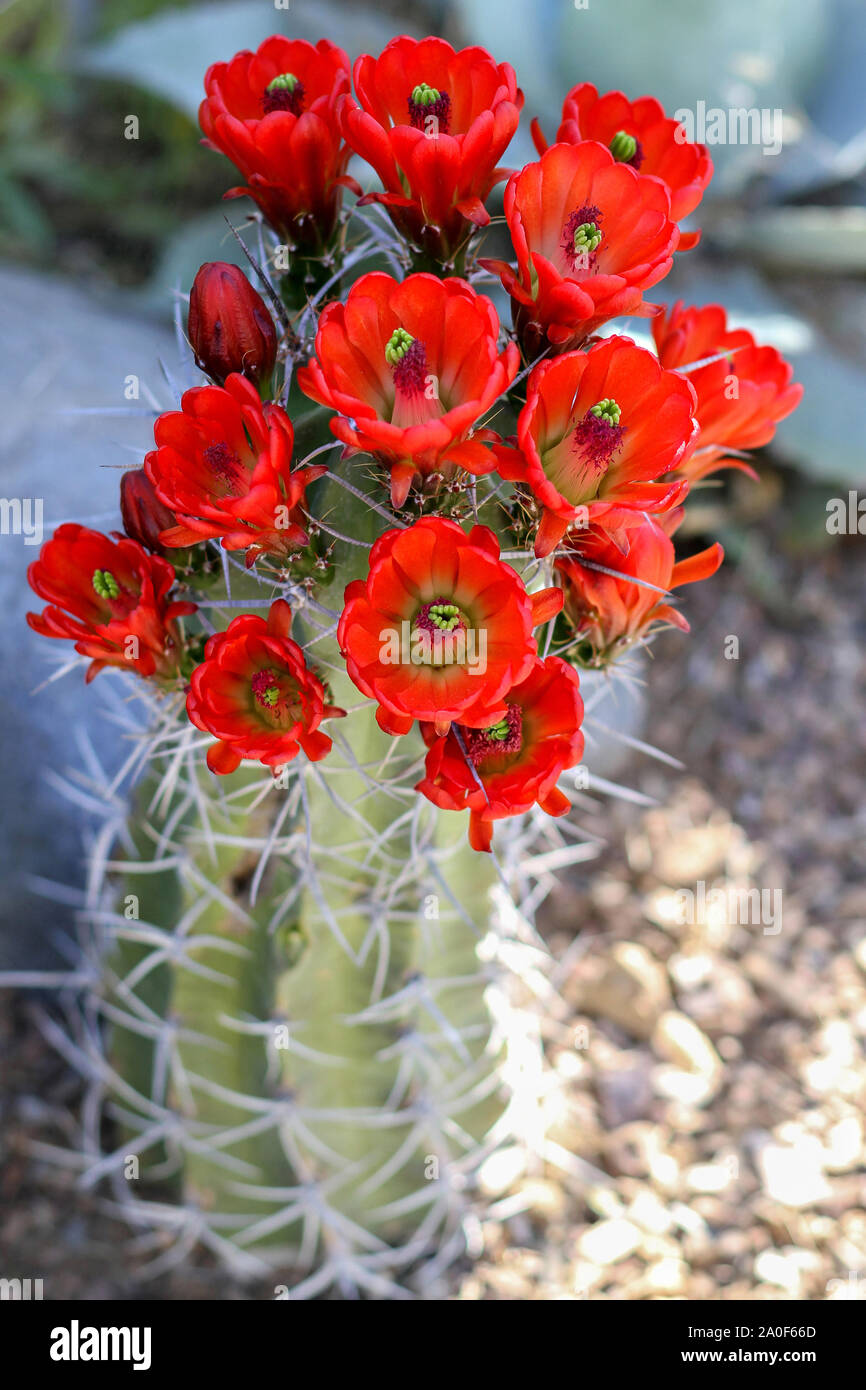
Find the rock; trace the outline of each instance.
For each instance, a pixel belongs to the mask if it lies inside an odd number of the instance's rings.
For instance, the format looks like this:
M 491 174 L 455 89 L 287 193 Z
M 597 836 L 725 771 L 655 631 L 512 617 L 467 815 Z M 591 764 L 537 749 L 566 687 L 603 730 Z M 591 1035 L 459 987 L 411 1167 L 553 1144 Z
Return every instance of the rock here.
M 758 1253 L 754 1261 L 754 1275 L 760 1282 L 772 1284 L 797 1298 L 804 1297 L 804 1277 L 821 1267 L 821 1258 L 814 1252 L 789 1246 L 781 1250 L 769 1248 Z
M 619 1064 L 605 1069 L 598 1076 L 597 1085 L 605 1127 L 615 1129 L 625 1124 L 645 1117 L 648 1113 L 653 1097 L 651 1080 L 652 1060 L 641 1050 L 633 1054 L 620 1054 Z
M 864 1161 L 863 1138 L 863 1128 L 861 1119 L 855 1115 L 851 1115 L 833 1124 L 826 1137 L 824 1167 L 831 1172 L 849 1172 L 861 1166 Z
M 645 1276 L 641 1283 L 641 1292 L 650 1297 L 661 1295 L 672 1295 L 680 1293 L 685 1289 L 689 1273 L 688 1265 L 681 1259 L 669 1255 L 656 1261 L 649 1266 Z
M 719 1162 L 692 1165 L 684 1174 L 686 1183 L 691 1191 L 703 1194 L 714 1194 L 723 1192 L 730 1186 L 737 1176 L 735 1167 L 731 1163 Z
M 769 1139 L 757 1141 L 756 1163 L 765 1193 L 774 1200 L 788 1206 L 805 1207 L 829 1198 L 833 1192 L 822 1169 L 824 1153 L 820 1140 L 813 1136 L 803 1135 L 794 1145 L 783 1145 Z
M 635 1037 L 649 1038 L 657 1021 L 670 1002 L 670 992 L 665 970 L 643 946 L 630 942 L 616 943 L 607 957 L 589 959 L 580 978 L 581 1005 L 587 1013 L 607 1019 Z
M 495 1151 L 486 1159 L 479 1170 L 478 1181 L 481 1190 L 488 1196 L 498 1196 L 512 1188 L 525 1171 L 526 1163 L 526 1153 L 523 1148 L 515 1145 Z
M 717 1092 L 723 1079 L 723 1065 L 711 1042 L 696 1024 L 684 1014 L 671 1010 L 661 1016 L 652 1035 L 651 1044 L 656 1054 L 673 1065 L 656 1067 L 654 1075 L 654 1085 L 659 1093 L 686 1104 L 701 1105 L 709 1101 Z
M 642 1236 L 640 1229 L 631 1222 L 623 1218 L 615 1218 L 601 1221 L 583 1231 L 577 1242 L 579 1254 L 592 1264 L 604 1266 L 615 1264 L 631 1255 L 640 1247 Z
M 2 490 L 8 499 L 42 499 L 45 538 L 59 522 L 76 520 L 105 531 L 119 526 L 118 488 L 121 469 L 138 466 L 153 437 L 148 392 L 166 409 L 176 403 L 160 372 L 160 357 L 173 373 L 180 371 L 174 334 L 62 281 L 16 269 L 0 271 L 3 310 L 0 341 L 7 366 L 0 388 L 0 435 L 5 456 Z M 30 880 L 34 874 L 65 885 L 83 884 L 82 834 L 87 818 L 81 807 L 63 797 L 49 780 L 84 766 L 76 738 L 87 734 L 110 774 L 129 751 L 120 732 L 106 720 L 108 672 L 86 689 L 82 667 L 37 693 L 60 660 L 75 656 L 70 642 L 51 642 L 26 628 L 25 611 L 42 606 L 26 583 L 26 567 L 39 553 L 24 534 L 0 536 L 5 561 L 0 582 L 0 601 L 6 617 L 0 641 L 0 722 L 4 781 L 0 833 L 8 855 L 0 913 L 0 968 L 66 964 L 53 947 L 58 933 L 71 928 L 73 907 L 35 896 Z M 139 409 L 137 415 L 70 415 L 71 409 Z M 140 382 L 139 402 L 125 400 L 125 384 L 134 375 Z M 184 386 L 200 379 L 191 364 Z

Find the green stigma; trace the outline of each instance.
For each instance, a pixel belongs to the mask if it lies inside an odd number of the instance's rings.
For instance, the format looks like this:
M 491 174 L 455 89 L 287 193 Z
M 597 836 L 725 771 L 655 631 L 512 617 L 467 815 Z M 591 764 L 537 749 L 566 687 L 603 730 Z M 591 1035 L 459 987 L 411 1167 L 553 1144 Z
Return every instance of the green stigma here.
M 608 423 L 615 426 L 619 425 L 621 417 L 621 409 L 616 401 L 611 398 L 605 398 L 592 407 L 589 413 L 599 419 L 603 419 Z
M 120 587 L 112 573 L 107 570 L 97 570 L 92 575 L 92 586 L 97 595 L 106 600 L 116 599 L 120 593 Z
M 637 149 L 637 140 L 620 129 L 614 136 L 610 143 L 609 148 L 616 161 L 627 163 L 633 159 Z
M 425 83 L 421 83 L 413 88 L 411 96 L 412 103 L 416 105 L 427 106 L 434 105 L 440 98 L 440 94 L 439 90 Z
M 453 604 L 432 604 L 428 610 L 428 616 L 433 625 L 440 630 L 452 632 L 460 623 L 461 617 L 459 608 Z
M 483 731 L 486 738 L 490 740 L 501 741 L 505 740 L 509 735 L 509 723 L 506 717 Z
M 385 359 L 392 367 L 402 360 L 415 340 L 404 328 L 397 328 L 392 334 L 385 348 Z
M 597 248 L 602 240 L 602 233 L 594 222 L 581 223 L 574 231 L 574 246 L 575 252 L 593 253 Z
M 275 706 L 279 700 L 279 690 L 277 686 L 270 686 L 260 691 L 259 697 L 262 703 L 270 707 Z
M 291 93 L 294 92 L 299 80 L 293 73 L 284 73 L 275 77 L 267 86 L 265 90 L 269 93 L 280 90 L 286 90 Z

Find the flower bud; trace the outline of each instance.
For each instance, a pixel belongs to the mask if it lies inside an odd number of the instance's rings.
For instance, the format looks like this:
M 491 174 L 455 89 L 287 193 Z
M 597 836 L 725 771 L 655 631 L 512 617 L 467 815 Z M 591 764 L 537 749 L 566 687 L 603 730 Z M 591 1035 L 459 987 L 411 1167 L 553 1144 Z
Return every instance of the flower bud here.
M 274 324 L 263 300 L 237 266 L 222 261 L 203 264 L 197 273 L 191 290 L 188 320 L 188 335 L 194 350 L 198 366 L 220 386 L 232 372 L 243 373 L 258 386 L 269 379 L 275 364 L 277 340 Z
M 168 553 L 159 540 L 160 533 L 177 524 L 175 514 L 159 500 L 152 484 L 143 469 L 127 470 L 122 476 L 120 486 L 120 505 L 123 524 L 126 535 L 153 553 L 164 556 Z

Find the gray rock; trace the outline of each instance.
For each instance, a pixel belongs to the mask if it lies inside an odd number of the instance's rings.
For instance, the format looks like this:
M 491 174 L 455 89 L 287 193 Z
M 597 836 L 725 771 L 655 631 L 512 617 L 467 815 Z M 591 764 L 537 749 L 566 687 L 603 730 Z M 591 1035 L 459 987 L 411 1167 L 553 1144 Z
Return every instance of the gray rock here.
M 158 365 L 161 356 L 173 369 L 178 353 L 171 331 L 133 317 L 115 301 L 100 303 L 92 294 L 50 277 L 0 268 L 0 295 L 4 308 L 0 330 L 3 360 L 10 365 L 0 382 L 0 450 L 4 498 L 37 502 L 30 514 L 30 535 L 9 534 L 16 516 L 4 509 L 0 551 L 0 600 L 5 618 L 0 639 L 0 733 L 4 782 L 0 813 L 0 840 L 3 846 L 3 892 L 0 901 L 0 969 L 58 965 L 57 942 L 71 927 L 74 907 L 34 893 L 34 876 L 73 887 L 83 882 L 82 832 L 86 830 L 84 809 L 61 794 L 56 780 L 82 769 L 81 738 L 88 737 L 107 768 L 118 765 L 124 750 L 116 729 L 106 722 L 106 700 L 98 684 L 114 678 L 102 674 L 95 687 L 85 688 L 83 665 L 47 687 L 37 690 L 73 654 L 72 643 L 49 642 L 25 625 L 25 611 L 42 606 L 27 585 L 26 568 L 40 553 L 33 526 L 41 499 L 45 538 L 62 521 L 76 520 L 105 531 L 119 526 L 118 488 L 121 469 L 138 465 L 153 439 L 148 396 L 162 410 L 175 403 Z M 142 411 L 136 415 L 70 414 L 66 411 L 101 408 Z M 140 401 L 124 400 L 126 378 L 139 377 Z

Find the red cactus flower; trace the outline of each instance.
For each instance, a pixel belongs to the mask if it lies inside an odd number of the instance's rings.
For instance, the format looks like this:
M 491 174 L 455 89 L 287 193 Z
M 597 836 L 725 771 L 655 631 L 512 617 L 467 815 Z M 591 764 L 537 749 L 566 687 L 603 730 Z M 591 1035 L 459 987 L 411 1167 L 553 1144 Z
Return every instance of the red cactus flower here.
M 803 385 L 790 382 L 794 370 L 774 347 L 757 345 L 752 334 L 744 329 L 728 330 L 725 311 L 720 305 L 685 308 L 681 300 L 654 319 L 652 329 L 660 361 L 666 367 L 684 372 L 695 389 L 697 400 L 696 415 L 701 429 L 696 449 L 679 468 L 692 482 L 722 468 L 737 468 L 755 477 L 753 470 L 742 461 L 725 455 L 730 449 L 748 450 L 767 444 L 774 436 L 776 424 L 795 410 L 803 394 Z M 697 367 L 691 366 L 713 356 L 719 359 Z
M 496 167 L 516 131 L 523 100 L 510 65 L 497 63 L 483 48 L 473 47 L 457 51 L 441 38 L 429 37 L 418 41 L 404 36 L 393 39 L 378 58 L 363 54 L 354 64 L 354 81 L 358 102 L 348 97 L 340 107 L 342 130 L 350 146 L 374 167 L 386 191 L 368 194 L 361 201 L 383 203 L 397 228 L 414 246 L 439 262 L 447 261 L 460 251 L 473 227 L 488 224 L 489 216 L 482 204 L 493 186 L 509 172 Z
M 705 146 L 685 140 L 683 128 L 675 119 L 666 117 L 661 104 L 654 98 L 645 95 L 632 103 L 621 91 L 610 91 L 601 95 L 592 83 L 581 83 L 572 88 L 564 100 L 556 141 L 574 144 L 588 140 L 596 141 L 608 147 L 616 160 L 629 165 L 643 175 L 659 178 L 670 192 L 672 220 L 679 222 L 696 208 L 713 174 L 713 163 Z M 536 119 L 532 124 L 533 141 L 541 155 L 548 147 Z M 700 233 L 680 237 L 678 249 L 684 250 L 697 243 Z
M 392 734 L 406 734 L 416 718 L 433 722 L 444 733 L 454 718 L 469 726 L 484 725 L 506 716 L 505 693 L 526 676 L 537 654 L 532 629 L 561 610 L 562 592 L 551 588 L 529 595 L 517 573 L 499 559 L 499 544 L 492 530 L 478 525 L 468 535 L 452 520 L 427 517 L 407 529 L 386 531 L 371 548 L 368 578 L 348 584 L 337 636 L 351 679 L 364 694 L 378 701 L 377 719 L 381 727 Z
M 207 763 L 213 773 L 226 774 L 235 771 L 243 759 L 256 760 L 277 772 L 302 750 L 311 761 L 319 761 L 330 751 L 333 741 L 318 729 L 322 719 L 343 716 L 345 711 L 326 703 L 325 687 L 306 663 L 303 651 L 290 637 L 292 614 L 288 603 L 280 598 L 271 605 L 268 618 L 245 614 L 234 619 L 226 630 L 211 637 L 206 644 L 203 663 L 192 672 L 186 710 L 193 725 L 219 740 L 207 752 Z
M 622 522 L 622 511 L 665 511 L 681 501 L 689 486 L 685 480 L 654 481 L 677 467 L 695 435 L 694 394 L 686 379 L 661 367 L 653 354 L 623 337 L 610 337 L 586 351 L 573 352 L 540 364 L 529 377 L 527 401 L 518 418 L 518 448 L 495 446 L 498 470 L 505 478 L 526 484 L 544 509 L 535 545 L 535 555 L 546 556 L 559 542 L 571 525 L 603 521 L 608 528 Z
M 27 613 L 28 626 L 43 636 L 74 641 L 76 652 L 91 658 L 86 677 L 89 683 L 103 667 L 111 665 L 134 670 L 140 675 L 170 682 L 177 678 L 182 644 L 175 620 L 196 610 L 195 603 L 168 599 L 176 577 L 171 563 L 159 556 L 151 555 L 136 541 L 114 533 L 110 537 L 76 524 L 63 524 L 43 546 L 38 559 L 28 568 L 28 580 L 35 593 L 49 604 L 40 614 Z
M 225 197 L 250 196 L 283 239 L 292 247 L 318 252 L 330 242 L 336 226 L 350 151 L 341 138 L 336 111 L 337 103 L 350 89 L 349 59 L 343 50 L 323 38 L 316 45 L 275 35 L 265 39 L 256 52 L 242 51 L 229 61 L 212 64 L 204 79 L 206 97 L 199 109 L 199 121 L 207 146 L 228 156 L 247 182 L 228 191 Z
M 333 433 L 353 451 L 371 452 L 390 467 L 392 500 L 396 508 L 403 504 L 414 476 L 462 468 L 474 474 L 490 472 L 496 463 L 484 441 L 498 436 L 471 428 L 514 379 L 520 360 L 514 343 L 500 353 L 497 347 L 499 321 L 492 303 L 463 280 L 416 273 L 401 283 L 378 271 L 364 276 L 351 288 L 345 305 L 334 301 L 321 313 L 316 340 L 317 359 L 298 372 L 298 383 L 309 397 L 342 413 L 330 423 Z
M 122 475 L 120 485 L 120 507 L 124 530 L 127 536 L 155 554 L 166 555 L 166 550 L 160 539 L 160 534 L 177 523 L 175 516 L 158 498 L 154 488 L 143 468 L 125 471 Z
M 269 381 L 276 359 L 277 339 L 273 321 L 264 301 L 237 266 L 223 262 L 204 263 L 197 272 L 190 294 L 188 321 L 188 335 L 199 367 L 220 385 L 234 372 L 240 372 L 259 386 Z
M 554 563 L 565 593 L 565 612 L 579 638 L 578 657 L 585 665 L 602 666 L 607 664 L 658 624 L 671 624 L 687 632 L 690 626 L 678 609 L 667 603 L 668 591 L 713 575 L 721 564 L 725 553 L 718 543 L 700 553 L 675 563 L 674 545 L 668 532 L 682 519 L 682 513 L 668 513 L 662 525 L 650 517 L 642 517 L 636 525 L 625 530 L 624 537 L 613 538 L 602 528 L 592 527 L 575 542 L 574 548 Z
M 536 659 L 524 679 L 506 694 L 504 716 L 483 729 L 454 725 L 446 736 L 438 736 L 433 724 L 420 725 L 428 748 L 424 777 L 415 788 L 436 805 L 448 810 L 470 810 L 469 842 L 475 850 L 490 852 L 494 821 L 528 811 L 537 802 L 549 815 L 561 816 L 570 809 L 569 801 L 556 785 L 562 772 L 580 762 L 585 744 L 581 728 L 583 707 L 576 670 L 558 657 L 550 657 L 543 661 Z
M 213 386 L 194 388 L 183 394 L 180 411 L 164 413 L 156 422 L 154 432 L 157 448 L 145 457 L 144 467 L 161 501 L 177 514 L 178 524 L 162 532 L 161 541 L 172 548 L 193 545 L 207 538 L 220 538 L 226 550 L 245 550 L 248 567 L 261 553 L 284 557 L 308 542 L 301 521 L 306 486 L 327 471 L 322 465 L 292 470 L 293 428 L 287 416 L 276 404 L 262 404 L 252 383 L 238 374 L 230 375 L 224 388 Z
M 504 194 L 504 209 L 517 260 L 517 272 L 505 261 L 487 260 L 480 262 L 499 276 L 512 297 L 515 325 L 527 358 L 533 358 L 550 343 L 562 350 L 576 346 L 613 316 L 650 314 L 654 307 L 642 303 L 643 292 L 669 272 L 680 233 L 671 217 L 669 193 L 657 179 L 643 176 L 594 141 L 575 145 L 557 144 L 510 178 Z

